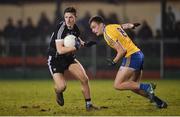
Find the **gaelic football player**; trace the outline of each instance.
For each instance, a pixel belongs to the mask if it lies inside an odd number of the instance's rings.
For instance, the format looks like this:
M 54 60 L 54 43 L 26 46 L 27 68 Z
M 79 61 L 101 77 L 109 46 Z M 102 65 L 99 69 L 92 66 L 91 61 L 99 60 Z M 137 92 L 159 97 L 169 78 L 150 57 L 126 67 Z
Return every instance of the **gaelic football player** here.
M 80 63 L 76 58 L 74 52 L 81 48 L 82 46 L 89 47 L 95 44 L 94 42 L 90 42 L 86 43 L 79 38 L 80 34 L 80 32 L 76 24 L 75 25 L 76 19 L 76 9 L 72 7 L 69 7 L 65 9 L 64 14 L 64 21 L 60 22 L 52 34 L 51 39 L 48 50 L 48 55 L 49 55 L 48 59 L 48 63 L 49 69 L 53 78 L 55 86 L 56 100 L 59 105 L 62 106 L 64 105 L 64 101 L 63 92 L 65 91 L 66 87 L 66 79 L 64 75 L 64 73 L 67 69 L 76 79 L 80 80 L 82 88 L 82 92 L 84 96 L 85 100 L 86 110 L 88 111 L 94 109 L 98 109 L 92 105 L 90 92 L 89 83 L 88 77 L 83 67 Z M 63 39 L 70 34 L 75 35 L 77 38 L 76 42 L 75 47 L 65 47 L 64 44 Z
M 133 28 L 141 24 L 136 23 L 132 24 L 133 23 L 128 23 L 120 25 L 118 24 L 113 24 L 105 25 L 103 18 L 100 16 L 94 16 L 89 20 L 90 28 L 91 28 L 93 33 L 94 33 L 98 36 L 103 34 L 104 38 L 107 43 L 107 45 L 114 49 L 116 52 L 116 56 L 111 60 L 112 59 L 107 59 L 110 65 L 114 66 L 121 59 L 122 59 L 122 63 L 117 73 L 114 83 L 114 88 L 118 90 L 130 90 L 134 92 L 151 100 L 151 102 L 155 102 L 156 106 L 159 108 L 166 108 L 167 106 L 166 102 L 155 96 L 153 86 L 154 88 L 154 85 L 150 83 L 140 83 L 140 81 L 142 74 L 144 58 L 144 56 L 142 52 L 131 40 L 124 30 L 124 29 Z

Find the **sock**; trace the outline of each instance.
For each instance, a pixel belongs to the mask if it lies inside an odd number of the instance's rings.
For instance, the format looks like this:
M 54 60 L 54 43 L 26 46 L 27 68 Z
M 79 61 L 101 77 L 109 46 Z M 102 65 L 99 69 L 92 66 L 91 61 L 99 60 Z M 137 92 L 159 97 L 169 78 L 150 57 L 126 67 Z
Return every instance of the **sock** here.
M 92 103 L 91 102 L 91 98 L 87 99 L 85 99 L 86 105 L 87 106 L 91 105 Z
M 154 102 L 155 101 L 157 105 L 161 105 L 162 103 L 162 101 L 159 97 L 155 96 L 154 98 Z
M 145 91 L 146 93 L 150 85 L 148 84 L 140 83 L 140 89 Z

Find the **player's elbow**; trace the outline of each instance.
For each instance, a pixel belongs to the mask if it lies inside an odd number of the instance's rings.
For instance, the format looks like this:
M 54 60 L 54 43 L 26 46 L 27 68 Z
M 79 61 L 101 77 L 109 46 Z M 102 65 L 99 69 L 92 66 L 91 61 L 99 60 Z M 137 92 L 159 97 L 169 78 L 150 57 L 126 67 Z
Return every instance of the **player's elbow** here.
M 119 52 L 119 56 L 122 57 L 124 57 L 126 55 L 127 51 L 128 50 L 123 50 Z
M 125 56 L 127 52 L 127 50 L 123 50 L 122 53 L 123 56 Z

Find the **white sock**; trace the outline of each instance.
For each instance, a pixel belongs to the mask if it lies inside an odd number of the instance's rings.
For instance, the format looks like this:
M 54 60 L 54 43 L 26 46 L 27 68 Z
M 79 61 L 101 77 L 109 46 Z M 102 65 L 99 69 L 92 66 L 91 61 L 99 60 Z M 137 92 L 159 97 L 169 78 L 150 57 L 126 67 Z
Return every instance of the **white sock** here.
M 86 105 L 91 105 L 92 104 L 91 101 L 86 101 Z

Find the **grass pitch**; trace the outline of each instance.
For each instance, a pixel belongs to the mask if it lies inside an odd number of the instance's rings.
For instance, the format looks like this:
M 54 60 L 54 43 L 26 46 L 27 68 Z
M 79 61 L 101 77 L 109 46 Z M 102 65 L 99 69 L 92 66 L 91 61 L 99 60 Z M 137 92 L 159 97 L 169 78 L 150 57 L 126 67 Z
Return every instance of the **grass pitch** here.
M 65 101 L 65 105 L 62 107 L 58 106 L 55 100 L 55 94 L 53 88 L 53 80 L 0 80 L 0 115 L 3 116 L 35 116 L 33 115 L 42 116 L 40 115 L 47 116 L 59 116 L 66 115 L 73 116 L 71 115 L 82 116 L 98 115 L 109 116 L 113 116 L 130 115 L 128 116 L 137 115 L 144 115 L 142 116 L 151 115 L 156 115 L 160 116 L 169 115 L 169 116 L 180 115 L 180 88 L 179 83 L 180 85 L 180 80 L 166 80 L 144 81 L 145 82 L 155 82 L 157 85 L 156 94 L 164 100 L 167 101 L 168 105 L 169 105 L 167 109 L 158 109 L 146 99 L 133 93 L 129 91 L 118 91 L 113 88 L 113 80 L 91 80 L 90 83 L 92 98 L 93 103 L 98 106 L 105 106 L 109 108 L 96 111 L 86 112 L 85 107 L 84 99 L 81 90 L 80 81 L 67 81 L 67 88 L 64 94 Z

